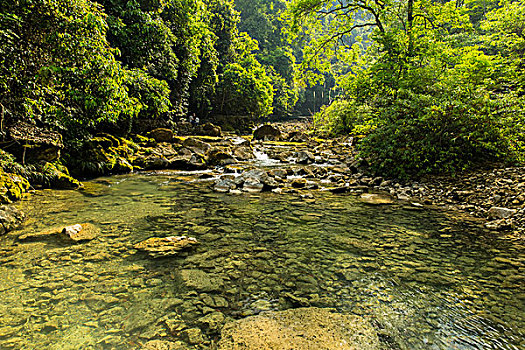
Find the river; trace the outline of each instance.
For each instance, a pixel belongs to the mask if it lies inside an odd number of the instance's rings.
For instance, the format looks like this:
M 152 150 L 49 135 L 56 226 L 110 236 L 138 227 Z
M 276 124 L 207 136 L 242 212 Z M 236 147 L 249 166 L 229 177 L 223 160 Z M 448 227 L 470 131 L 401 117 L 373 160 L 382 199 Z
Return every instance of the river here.
M 85 191 L 40 191 L 20 205 L 29 218 L 21 229 L 0 238 L 0 349 L 134 349 L 151 339 L 170 340 L 182 349 L 211 349 L 219 337 L 222 323 L 267 311 L 307 306 L 330 307 L 342 313 L 358 314 L 371 322 L 386 349 L 525 349 L 525 248 L 518 242 L 480 235 L 476 228 L 448 213 L 395 206 L 372 206 L 361 203 L 352 195 L 315 191 L 311 195 L 266 193 L 250 194 L 229 194 L 213 193 L 210 180 L 203 180 L 200 173 L 156 172 L 100 178 L 87 183 Z M 134 244 L 150 237 L 165 237 L 174 235 L 194 236 L 200 243 L 197 248 L 172 258 L 153 259 L 133 248 Z M 100 237 L 87 243 L 71 244 L 54 237 L 22 243 L 16 237 L 24 234 L 78 223 L 92 223 L 101 229 Z M 180 271 L 200 271 L 208 283 L 205 287 L 185 282 Z M 219 315 L 219 325 L 209 321 L 209 314 Z

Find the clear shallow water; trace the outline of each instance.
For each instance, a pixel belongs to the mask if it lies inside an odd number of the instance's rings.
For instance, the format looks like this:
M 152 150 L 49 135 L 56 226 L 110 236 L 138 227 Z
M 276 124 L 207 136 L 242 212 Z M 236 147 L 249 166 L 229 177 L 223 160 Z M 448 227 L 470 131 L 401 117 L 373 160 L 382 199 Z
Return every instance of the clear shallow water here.
M 479 237 L 476 230 L 436 212 L 416 212 L 397 207 L 372 207 L 361 204 L 351 196 L 314 192 L 314 199 L 303 199 L 298 195 L 264 193 L 259 195 L 229 195 L 213 193 L 204 181 L 194 182 L 191 174 L 164 173 L 112 177 L 95 181 L 86 193 L 70 191 L 43 191 L 22 205 L 30 218 L 23 229 L 0 239 L 0 349 L 135 349 L 151 338 L 177 341 L 181 349 L 212 349 L 221 325 L 210 321 L 210 315 L 226 320 L 249 316 L 268 309 L 279 310 L 303 306 L 333 307 L 340 311 L 359 314 L 370 320 L 379 333 L 385 349 L 525 349 L 525 248 L 521 245 L 501 239 Z M 187 235 L 195 237 L 202 243 L 197 249 L 176 258 L 153 260 L 135 251 L 132 245 L 151 236 Z M 53 239 L 37 242 L 17 242 L 16 237 L 20 234 L 88 221 L 102 228 L 101 237 L 88 243 L 72 245 Z M 187 269 L 204 271 L 212 287 L 200 288 L 184 282 L 180 272 Z

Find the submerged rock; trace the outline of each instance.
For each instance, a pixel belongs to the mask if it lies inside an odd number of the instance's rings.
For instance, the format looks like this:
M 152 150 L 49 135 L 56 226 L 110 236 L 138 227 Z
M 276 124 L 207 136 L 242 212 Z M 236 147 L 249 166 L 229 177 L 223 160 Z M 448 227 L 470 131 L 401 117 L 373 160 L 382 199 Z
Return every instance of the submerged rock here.
M 144 344 L 141 349 L 144 350 L 183 350 L 187 348 L 180 342 L 175 342 L 160 340 L 151 340 Z
M 43 240 L 47 239 L 51 237 L 56 237 L 59 235 L 63 228 L 61 227 L 56 227 L 54 228 L 48 229 L 43 231 L 35 232 L 31 232 L 24 234 L 20 235 L 18 238 L 19 241 L 34 241 Z
M 173 236 L 169 237 L 153 237 L 141 242 L 134 245 L 134 248 L 145 252 L 149 255 L 154 258 L 159 258 L 177 255 L 181 251 L 187 249 L 191 247 L 199 244 L 195 238 L 183 236 Z
M 503 219 L 508 218 L 515 214 L 517 210 L 499 207 L 491 207 L 488 211 L 487 213 L 489 218 L 494 219 Z
M 385 194 L 363 193 L 359 198 L 361 202 L 372 205 L 379 205 L 392 204 L 394 203 L 394 199 L 390 196 L 386 194 Z
M 77 224 L 64 227 L 55 227 L 45 230 L 37 232 L 30 232 L 19 236 L 18 239 L 20 241 L 36 241 L 43 240 L 51 238 L 64 238 L 69 241 L 76 242 L 88 241 L 96 238 L 99 233 L 100 233 L 100 229 L 93 225 L 88 223 L 84 223 L 82 224 Z
M 207 273 L 201 270 L 195 269 L 182 269 L 180 273 L 185 286 L 191 289 L 203 292 L 207 292 L 220 291 L 224 283 L 222 279 L 213 275 Z
M 88 223 L 82 224 L 77 224 L 66 227 L 62 229 L 61 234 L 64 238 L 77 242 L 86 241 L 95 239 L 100 232 L 100 229 L 93 225 Z
M 197 322 L 198 323 L 204 327 L 212 332 L 220 330 L 220 329 L 223 325 L 225 321 L 225 317 L 223 313 L 216 311 L 208 314 L 198 319 Z
M 218 344 L 218 350 L 250 350 L 269 349 L 290 350 L 294 349 L 309 350 L 330 350 L 334 349 L 343 350 L 364 350 L 380 348 L 378 337 L 370 324 L 360 316 L 335 313 L 332 309 L 310 308 L 300 308 L 277 312 L 265 312 L 258 315 L 228 323 L 222 328 L 221 339 Z

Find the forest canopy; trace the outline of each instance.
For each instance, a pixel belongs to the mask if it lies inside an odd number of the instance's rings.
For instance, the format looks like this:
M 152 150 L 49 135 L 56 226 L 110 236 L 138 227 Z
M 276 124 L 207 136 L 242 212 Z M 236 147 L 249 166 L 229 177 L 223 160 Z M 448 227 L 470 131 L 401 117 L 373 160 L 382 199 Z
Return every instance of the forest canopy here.
M 123 134 L 144 132 L 156 127 L 172 127 L 176 121 L 194 112 L 204 119 L 218 115 L 244 115 L 256 120 L 270 116 L 281 118 L 314 113 L 314 132 L 329 135 L 350 135 L 358 139 L 359 152 L 375 172 L 398 177 L 418 176 L 430 172 L 453 173 L 484 162 L 524 162 L 524 153 L 525 33 L 525 5 L 522 1 L 466 0 L 447 1 L 409 0 L 99 0 L 0 0 L 0 133 L 6 138 L 6 127 L 21 121 L 35 124 L 61 133 L 67 143 L 86 139 L 101 131 Z
M 381 173 L 402 177 L 434 172 L 457 172 L 477 163 L 505 160 L 524 161 L 524 137 L 523 86 L 524 58 L 524 24 L 525 4 L 520 1 L 483 2 L 471 1 L 453 1 L 443 2 L 408 0 L 404 1 L 374 0 L 327 1 L 323 0 L 293 0 L 290 6 L 291 22 L 297 33 L 308 32 L 310 38 L 301 64 L 303 79 L 315 81 L 323 78 L 322 72 L 334 75 L 344 94 L 315 117 L 317 127 L 329 133 L 349 133 L 363 137 L 360 147 L 361 155 L 369 161 L 372 168 Z

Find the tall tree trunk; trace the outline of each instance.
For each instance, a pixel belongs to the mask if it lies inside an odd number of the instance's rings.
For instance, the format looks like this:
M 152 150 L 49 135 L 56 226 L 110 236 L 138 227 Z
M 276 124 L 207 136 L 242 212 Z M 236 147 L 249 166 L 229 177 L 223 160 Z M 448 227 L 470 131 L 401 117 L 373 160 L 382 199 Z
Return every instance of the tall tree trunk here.
M 408 46 L 408 57 L 412 57 L 414 54 L 414 47 L 413 28 L 413 21 L 414 19 L 413 14 L 413 10 L 414 0 L 408 0 L 407 17 L 407 24 Z

